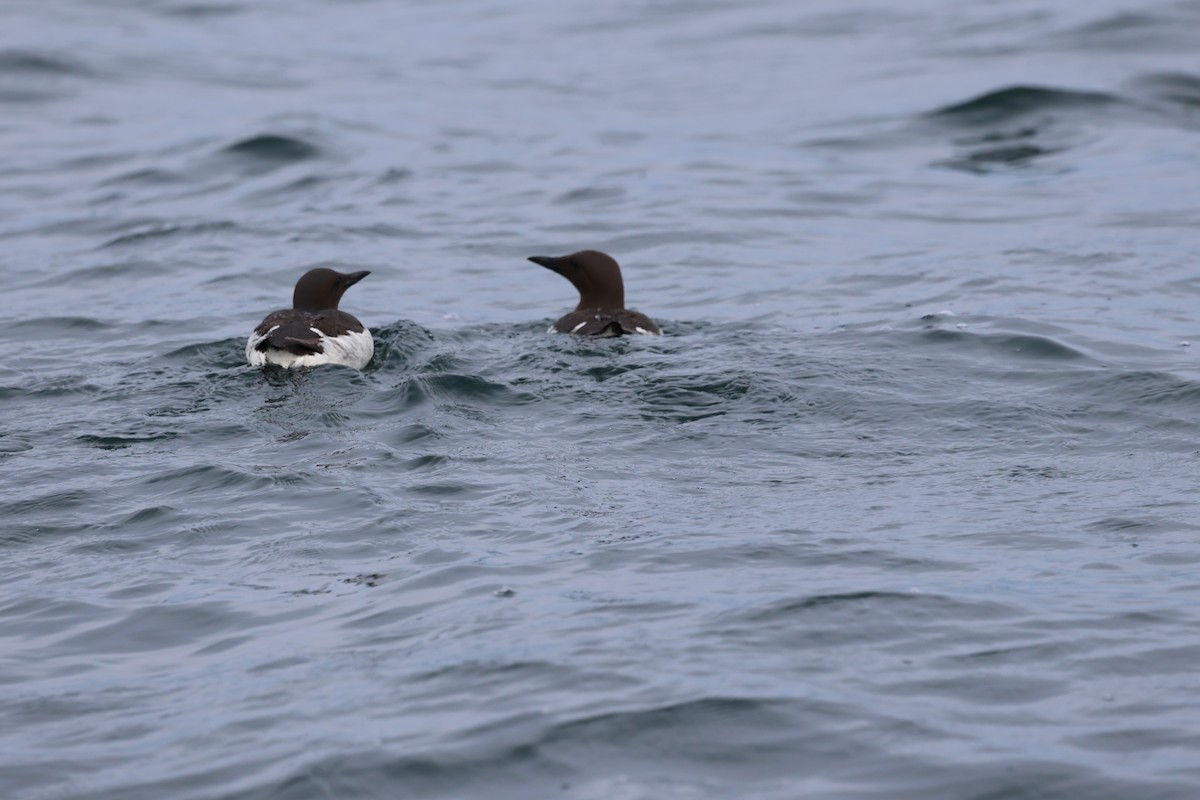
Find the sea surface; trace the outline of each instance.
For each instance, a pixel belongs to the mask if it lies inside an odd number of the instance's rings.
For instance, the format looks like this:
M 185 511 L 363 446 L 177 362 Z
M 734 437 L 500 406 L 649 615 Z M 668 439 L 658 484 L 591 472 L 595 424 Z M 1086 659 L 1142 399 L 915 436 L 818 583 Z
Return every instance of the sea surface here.
M 820 0 L 418 1 L 352 0 L 7 0 L 0 4 L 0 791 L 3 800 L 629 799 L 1195 800 L 1200 793 L 1200 1 Z M 342 302 L 374 332 L 375 356 L 367 369 L 258 370 L 245 364 L 244 338 L 268 311 L 287 306 L 297 276 L 320 265 L 371 272 Z M 577 299 L 569 283 L 525 258 L 602 249 L 622 262 L 629 304 L 660 322 L 666 336 L 593 340 L 545 332 Z

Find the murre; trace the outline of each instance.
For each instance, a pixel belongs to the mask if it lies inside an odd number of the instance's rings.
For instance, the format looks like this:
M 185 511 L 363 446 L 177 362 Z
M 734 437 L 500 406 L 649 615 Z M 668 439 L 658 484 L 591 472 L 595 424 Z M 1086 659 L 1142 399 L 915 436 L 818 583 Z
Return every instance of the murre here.
M 560 257 L 532 256 L 527 260 L 545 267 L 567 278 L 580 292 L 579 306 L 550 326 L 549 332 L 608 337 L 630 334 L 661 335 L 659 327 L 644 314 L 624 308 L 624 287 L 618 263 L 611 256 L 598 251 L 587 250 Z
M 323 364 L 341 364 L 361 369 L 367 365 L 372 357 L 374 344 L 370 333 L 357 318 L 337 308 L 345 291 L 370 273 L 362 271 L 345 274 L 326 268 L 314 268 L 305 273 L 296 283 L 292 308 L 271 312 L 248 338 L 245 353 L 250 364 L 259 367 L 271 364 L 287 368 L 307 367 Z

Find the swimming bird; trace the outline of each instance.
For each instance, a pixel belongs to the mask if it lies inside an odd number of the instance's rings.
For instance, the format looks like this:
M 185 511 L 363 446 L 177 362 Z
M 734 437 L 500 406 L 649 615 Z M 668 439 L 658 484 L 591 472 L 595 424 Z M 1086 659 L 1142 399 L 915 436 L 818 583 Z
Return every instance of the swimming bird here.
M 345 291 L 370 273 L 362 271 L 345 274 L 326 268 L 314 268 L 305 273 L 297 282 L 294 291 L 293 308 L 275 311 L 268 315 L 249 337 L 245 352 L 250 365 L 259 367 L 271 364 L 287 368 L 306 367 L 322 364 L 342 364 L 362 370 L 372 358 L 374 342 L 370 333 L 357 318 L 337 308 Z
M 644 314 L 624 308 L 624 288 L 619 265 L 612 257 L 599 251 L 586 250 L 559 257 L 534 256 L 527 259 L 566 277 L 580 292 L 580 301 L 575 310 L 564 316 L 552 325 L 548 332 L 609 337 L 625 334 L 661 335 L 659 327 Z

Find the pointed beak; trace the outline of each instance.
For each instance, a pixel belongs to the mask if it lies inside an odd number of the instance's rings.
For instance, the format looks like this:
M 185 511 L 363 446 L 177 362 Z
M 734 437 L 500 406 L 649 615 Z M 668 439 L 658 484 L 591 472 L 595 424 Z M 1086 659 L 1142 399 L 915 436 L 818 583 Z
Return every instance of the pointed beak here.
M 563 274 L 559 266 L 560 259 L 555 257 L 537 256 L 528 257 L 529 261 L 552 270 L 559 274 Z
M 370 274 L 370 271 L 361 271 L 344 275 L 344 285 L 347 289 L 355 284 Z

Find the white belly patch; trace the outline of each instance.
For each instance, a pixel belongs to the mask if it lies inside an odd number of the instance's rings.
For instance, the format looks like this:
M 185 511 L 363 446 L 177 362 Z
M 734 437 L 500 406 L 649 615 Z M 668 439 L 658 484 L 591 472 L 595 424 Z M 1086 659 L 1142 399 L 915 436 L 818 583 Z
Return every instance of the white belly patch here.
M 246 344 L 246 358 L 252 366 L 261 367 L 271 364 L 287 368 L 300 368 L 328 364 L 341 364 L 362 370 L 370 361 L 373 354 L 374 343 L 370 331 L 352 332 L 331 338 L 314 328 L 310 329 L 320 338 L 323 353 L 298 355 L 285 350 L 269 348 L 265 351 L 256 350 L 257 345 L 276 328 L 272 329 L 263 335 L 251 334 Z

